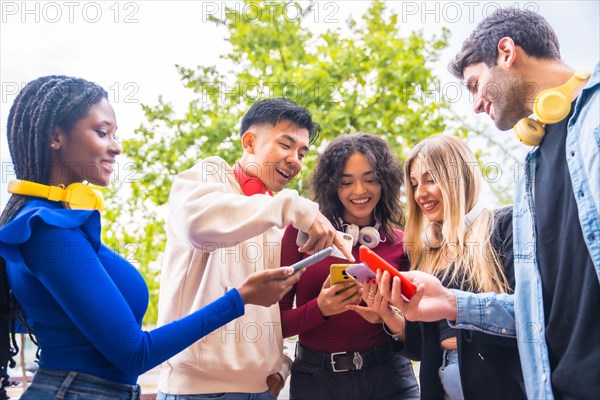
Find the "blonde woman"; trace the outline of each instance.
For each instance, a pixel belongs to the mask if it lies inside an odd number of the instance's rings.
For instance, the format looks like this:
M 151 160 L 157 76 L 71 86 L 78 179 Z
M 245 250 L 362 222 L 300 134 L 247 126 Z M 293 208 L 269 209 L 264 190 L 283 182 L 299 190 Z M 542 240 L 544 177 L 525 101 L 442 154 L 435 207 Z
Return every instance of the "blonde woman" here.
M 462 140 L 452 136 L 438 135 L 419 142 L 409 155 L 405 164 L 405 171 L 410 180 L 407 186 L 407 219 L 404 244 L 413 270 L 420 270 L 437 276 L 446 286 L 474 292 L 511 292 L 513 287 L 512 208 L 508 207 L 495 210 L 484 209 L 479 201 L 481 173 L 475 156 Z M 385 321 L 391 330 L 404 335 L 406 351 L 413 357 L 421 360 L 421 398 L 524 398 L 523 381 L 515 340 L 466 330 L 456 330 L 450 327 L 446 320 L 430 323 L 406 323 L 399 315 L 393 322 Z M 375 301 L 382 313 L 388 303 L 378 295 Z M 365 287 L 364 293 L 377 288 Z

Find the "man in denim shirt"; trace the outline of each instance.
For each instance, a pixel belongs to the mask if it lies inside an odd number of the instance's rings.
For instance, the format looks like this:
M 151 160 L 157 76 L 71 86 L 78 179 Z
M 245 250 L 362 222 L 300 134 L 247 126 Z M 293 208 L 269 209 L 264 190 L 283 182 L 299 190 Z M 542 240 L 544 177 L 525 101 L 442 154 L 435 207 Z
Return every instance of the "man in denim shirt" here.
M 569 114 L 559 122 L 546 124 L 542 142 L 527 155 L 523 177 L 519 177 L 516 187 L 513 223 L 516 289 L 514 295 L 488 293 L 474 294 L 443 288 L 437 279 L 424 273 L 412 272 L 408 275 L 419 287 L 417 294 L 406 304 L 401 299 L 399 282 L 395 282 L 390 292 L 387 273 L 381 277 L 381 292 L 403 311 L 409 320 L 431 321 L 446 318 L 457 328 L 475 329 L 502 336 L 517 336 L 527 394 L 530 399 L 600 398 L 600 319 L 596 317 L 600 303 L 600 69 L 598 64 L 588 80 L 586 73 L 573 87 L 566 100 L 572 102 Z M 542 16 L 528 11 L 508 8 L 498 10 L 483 20 L 464 43 L 461 51 L 449 65 L 452 73 L 465 81 L 475 100 L 474 112 L 488 114 L 500 130 L 507 130 L 534 111 L 534 101 L 543 90 L 563 86 L 575 73 L 560 58 L 558 40 L 552 28 Z

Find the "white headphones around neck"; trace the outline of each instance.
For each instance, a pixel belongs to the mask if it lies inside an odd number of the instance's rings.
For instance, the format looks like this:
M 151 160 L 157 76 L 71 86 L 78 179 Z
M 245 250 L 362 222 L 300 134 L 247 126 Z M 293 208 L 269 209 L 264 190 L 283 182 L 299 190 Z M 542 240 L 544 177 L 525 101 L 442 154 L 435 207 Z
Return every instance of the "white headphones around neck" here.
M 377 245 L 386 240 L 381 238 L 379 231 L 380 223 L 378 222 L 373 226 L 366 226 L 362 228 L 355 224 L 345 223 L 340 217 L 339 219 L 340 223 L 344 229 L 345 233 L 351 235 L 353 239 L 353 247 L 359 243 L 373 250 Z
M 424 245 L 428 248 L 432 249 L 436 249 L 440 247 L 442 243 L 443 239 L 442 227 L 442 223 L 438 222 L 433 222 L 423 231 L 422 236 L 422 241 Z M 465 231 L 469 229 L 472 224 L 478 217 L 485 208 L 478 201 L 465 217 Z

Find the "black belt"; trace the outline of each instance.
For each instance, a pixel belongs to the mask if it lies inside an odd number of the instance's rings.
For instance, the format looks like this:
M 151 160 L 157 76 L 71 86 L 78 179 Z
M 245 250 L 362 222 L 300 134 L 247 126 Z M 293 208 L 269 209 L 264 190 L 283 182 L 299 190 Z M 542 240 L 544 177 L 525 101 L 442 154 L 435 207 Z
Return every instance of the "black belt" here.
M 365 352 L 345 352 L 327 353 L 311 350 L 297 343 L 296 350 L 296 358 L 314 366 L 316 366 L 336 372 L 344 372 L 364 369 L 382 363 L 386 362 L 394 358 L 395 354 L 390 344 L 380 346 Z

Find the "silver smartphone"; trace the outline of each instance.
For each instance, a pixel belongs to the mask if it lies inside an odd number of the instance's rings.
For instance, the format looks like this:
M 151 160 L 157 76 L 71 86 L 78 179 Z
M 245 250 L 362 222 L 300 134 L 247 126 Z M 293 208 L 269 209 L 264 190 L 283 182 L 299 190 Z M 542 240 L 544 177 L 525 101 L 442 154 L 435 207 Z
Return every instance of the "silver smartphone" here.
M 295 263 L 291 266 L 296 272 L 300 269 L 308 267 L 315 264 L 320 261 L 328 257 L 333 253 L 334 247 L 332 246 L 326 248 Z
M 345 249 L 350 253 L 352 252 L 353 242 L 353 237 L 345 232 L 337 231 L 336 230 L 336 234 L 342 242 Z M 304 245 L 308 240 L 308 233 L 302 231 L 298 231 L 296 242 L 297 246 L 300 247 Z M 333 251 L 331 256 L 340 258 L 347 259 L 339 249 L 335 246 L 333 246 Z

